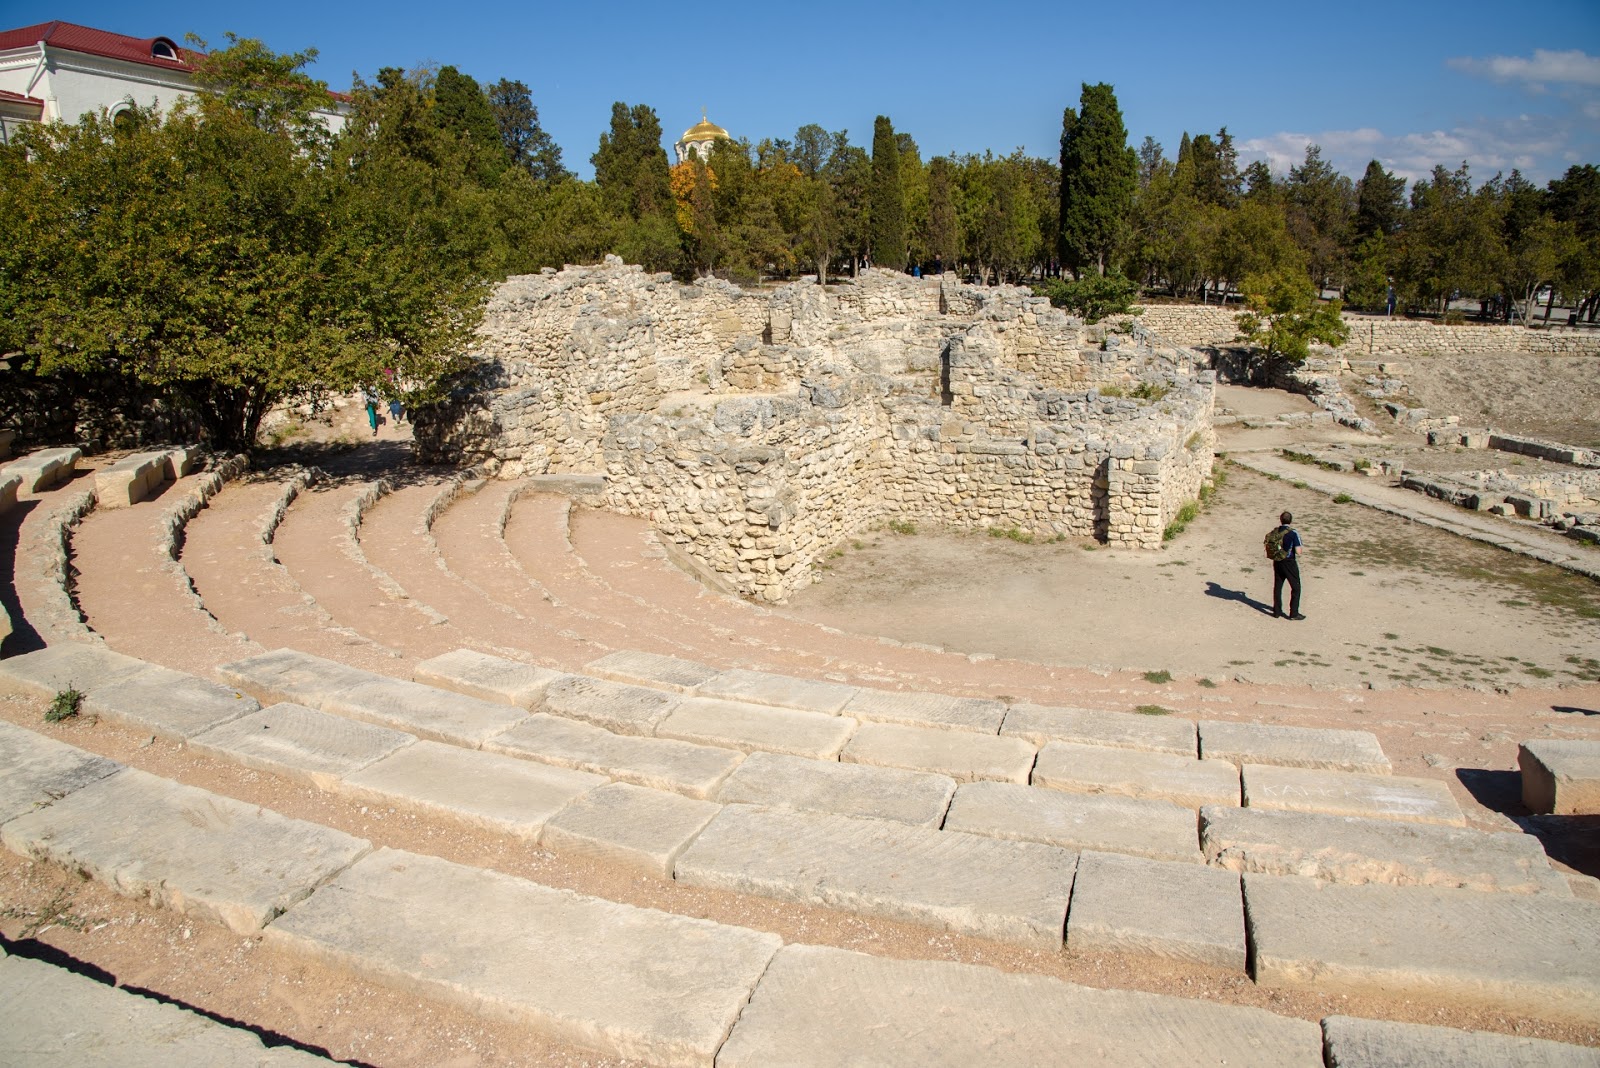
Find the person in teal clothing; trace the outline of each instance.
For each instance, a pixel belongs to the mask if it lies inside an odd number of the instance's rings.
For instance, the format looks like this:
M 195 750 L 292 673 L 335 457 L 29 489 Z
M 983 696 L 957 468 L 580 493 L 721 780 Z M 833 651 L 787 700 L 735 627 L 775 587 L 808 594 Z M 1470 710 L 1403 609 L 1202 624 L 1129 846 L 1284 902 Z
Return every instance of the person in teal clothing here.
M 378 434 L 378 407 L 380 399 L 376 391 L 371 386 L 364 386 L 362 390 L 362 397 L 366 410 L 373 436 Z

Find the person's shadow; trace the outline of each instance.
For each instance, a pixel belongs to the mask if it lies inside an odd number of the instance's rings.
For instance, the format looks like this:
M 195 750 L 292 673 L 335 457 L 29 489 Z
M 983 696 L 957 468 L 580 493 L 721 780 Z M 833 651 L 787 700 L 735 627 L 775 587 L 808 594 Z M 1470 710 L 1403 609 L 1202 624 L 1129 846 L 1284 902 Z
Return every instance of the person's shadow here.
M 1253 599 L 1242 590 L 1234 590 L 1223 587 L 1214 581 L 1206 581 L 1206 596 L 1219 599 L 1238 602 L 1263 614 L 1271 615 L 1272 609 L 1270 605 Z

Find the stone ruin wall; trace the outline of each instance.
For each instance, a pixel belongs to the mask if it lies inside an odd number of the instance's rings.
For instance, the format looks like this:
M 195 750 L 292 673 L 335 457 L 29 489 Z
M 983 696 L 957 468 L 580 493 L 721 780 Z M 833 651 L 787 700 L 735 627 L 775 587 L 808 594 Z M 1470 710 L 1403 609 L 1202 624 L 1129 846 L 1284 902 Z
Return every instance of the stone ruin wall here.
M 1570 330 L 1563 328 L 1546 330 L 1504 325 L 1469 325 L 1449 326 L 1423 321 L 1346 317 L 1351 338 L 1336 351 L 1347 359 L 1382 357 L 1414 357 L 1432 355 L 1523 353 L 1546 356 L 1600 356 L 1600 332 Z M 1145 307 L 1135 321 L 1174 345 L 1189 346 L 1227 345 L 1234 343 L 1238 333 L 1236 320 L 1242 306 L 1154 305 Z M 1115 322 L 1129 323 L 1126 317 Z
M 605 472 L 607 507 L 648 518 L 659 533 L 744 594 L 779 602 L 810 582 L 811 566 L 844 538 L 890 519 L 964 528 L 1015 528 L 1037 537 L 1092 537 L 1116 546 L 1156 548 L 1166 524 L 1211 474 L 1213 376 L 1196 368 L 1193 353 L 1160 348 L 1149 335 L 1110 338 L 1102 351 L 1082 326 L 1025 289 L 961 286 L 952 276 L 921 280 L 870 270 L 853 284 L 823 289 L 810 280 L 756 294 L 714 280 L 687 286 L 610 260 L 608 264 L 510 279 L 494 294 L 482 329 L 477 373 L 439 410 L 417 413 L 418 452 L 425 460 L 482 464 L 502 478 L 556 472 Z M 1156 402 L 1112 395 L 1146 381 L 1161 383 L 1168 392 Z

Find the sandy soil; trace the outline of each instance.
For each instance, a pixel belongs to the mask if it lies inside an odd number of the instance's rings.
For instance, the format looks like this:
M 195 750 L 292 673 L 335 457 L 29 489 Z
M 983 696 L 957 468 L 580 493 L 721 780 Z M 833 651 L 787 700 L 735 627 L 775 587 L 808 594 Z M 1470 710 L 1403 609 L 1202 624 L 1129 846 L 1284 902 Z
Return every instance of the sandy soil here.
M 1409 392 L 1431 412 L 1442 415 L 1456 414 L 1465 426 L 1485 426 L 1591 447 L 1600 446 L 1600 361 L 1593 357 L 1566 357 L 1508 354 L 1466 356 L 1458 355 L 1411 358 L 1396 361 Z

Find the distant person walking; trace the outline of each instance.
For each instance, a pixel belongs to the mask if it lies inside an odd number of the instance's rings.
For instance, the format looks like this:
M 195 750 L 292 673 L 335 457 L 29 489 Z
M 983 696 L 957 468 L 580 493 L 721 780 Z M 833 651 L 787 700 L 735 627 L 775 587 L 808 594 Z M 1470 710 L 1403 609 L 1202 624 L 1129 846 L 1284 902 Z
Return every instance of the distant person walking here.
M 1283 618 L 1282 591 L 1286 581 L 1291 592 L 1289 620 L 1302 620 L 1306 618 L 1300 611 L 1302 582 L 1298 567 L 1298 551 L 1304 545 L 1300 535 L 1292 528 L 1293 516 L 1289 511 L 1280 514 L 1280 525 L 1269 532 L 1265 539 L 1266 556 L 1273 562 L 1274 579 L 1272 617 Z
M 362 397 L 373 436 L 377 436 L 378 430 L 378 408 L 380 399 L 375 389 L 370 386 L 363 386 L 362 391 Z
M 397 398 L 389 400 L 388 405 L 392 423 L 397 425 L 404 421 L 404 410 L 402 402 Z

